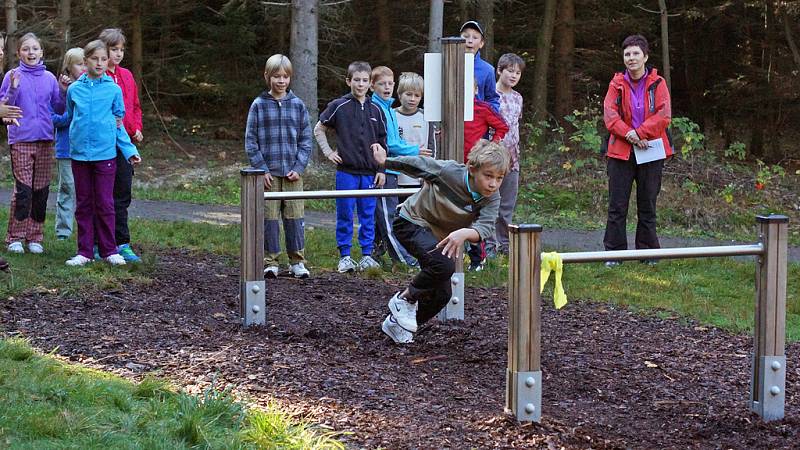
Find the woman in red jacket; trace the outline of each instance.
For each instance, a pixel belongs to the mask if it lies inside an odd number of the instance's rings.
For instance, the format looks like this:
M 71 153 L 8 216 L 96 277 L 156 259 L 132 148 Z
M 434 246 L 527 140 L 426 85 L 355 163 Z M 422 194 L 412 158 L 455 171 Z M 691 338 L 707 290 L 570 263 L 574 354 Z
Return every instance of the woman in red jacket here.
M 627 250 L 626 220 L 632 185 L 636 182 L 637 213 L 638 217 L 635 241 L 636 249 L 660 248 L 656 230 L 656 200 L 660 190 L 664 161 L 673 154 L 671 139 L 667 132 L 671 117 L 671 104 L 669 91 L 665 81 L 655 69 L 647 66 L 649 47 L 647 40 L 642 35 L 631 35 L 623 41 L 623 61 L 626 67 L 625 72 L 615 74 L 609 85 L 604 101 L 604 122 L 610 133 L 607 155 L 607 171 L 609 179 L 609 197 L 608 216 L 604 239 L 605 250 Z M 607 261 L 606 267 L 618 266 L 621 262 Z M 639 163 L 637 158 L 643 161 L 655 157 L 652 161 Z M 650 264 L 655 264 L 655 260 L 645 260 Z

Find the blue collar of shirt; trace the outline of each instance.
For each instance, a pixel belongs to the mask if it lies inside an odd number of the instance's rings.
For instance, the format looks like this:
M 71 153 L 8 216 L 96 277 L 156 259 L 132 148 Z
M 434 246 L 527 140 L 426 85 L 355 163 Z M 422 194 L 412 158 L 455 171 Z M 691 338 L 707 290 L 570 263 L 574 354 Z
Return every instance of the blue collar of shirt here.
M 483 197 L 483 196 L 478 193 L 472 191 L 469 184 L 468 180 L 469 174 L 469 170 L 467 170 L 465 174 L 465 179 L 464 179 L 467 189 L 471 196 L 473 201 L 476 202 L 480 201 Z

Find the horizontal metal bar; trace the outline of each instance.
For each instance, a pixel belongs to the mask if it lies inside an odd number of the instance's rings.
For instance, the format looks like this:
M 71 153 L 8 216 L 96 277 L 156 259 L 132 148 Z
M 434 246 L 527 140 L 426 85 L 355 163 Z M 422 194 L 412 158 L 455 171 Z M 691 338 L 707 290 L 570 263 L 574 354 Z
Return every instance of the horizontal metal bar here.
M 264 192 L 264 200 L 284 200 L 307 199 L 353 198 L 380 197 L 387 197 L 409 195 L 415 194 L 420 189 L 416 188 L 399 188 L 395 189 L 374 189 L 352 190 L 334 190 L 312 191 L 274 192 Z
M 747 245 L 721 246 L 700 247 L 648 249 L 609 251 L 559 253 L 563 263 L 578 263 L 608 261 L 616 261 L 650 259 L 672 259 L 731 256 L 763 255 L 764 247 L 762 243 Z

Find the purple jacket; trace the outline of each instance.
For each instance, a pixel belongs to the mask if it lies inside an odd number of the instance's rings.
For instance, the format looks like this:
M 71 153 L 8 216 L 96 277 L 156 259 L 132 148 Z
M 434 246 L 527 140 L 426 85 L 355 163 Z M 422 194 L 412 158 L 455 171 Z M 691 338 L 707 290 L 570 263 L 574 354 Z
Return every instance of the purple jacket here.
M 54 130 L 51 115 L 54 111 L 59 114 L 64 113 L 65 103 L 65 93 L 61 91 L 55 76 L 46 70 L 45 65 L 41 63 L 36 66 L 30 66 L 20 62 L 20 66 L 6 73 L 0 88 L 0 99 L 7 99 L 7 104 L 21 107 L 24 116 L 18 120 L 21 126 L 8 125 L 8 141 L 10 145 L 20 142 L 50 141 L 54 140 Z M 15 89 L 11 87 L 11 76 L 12 72 L 18 72 L 20 76 L 19 86 Z

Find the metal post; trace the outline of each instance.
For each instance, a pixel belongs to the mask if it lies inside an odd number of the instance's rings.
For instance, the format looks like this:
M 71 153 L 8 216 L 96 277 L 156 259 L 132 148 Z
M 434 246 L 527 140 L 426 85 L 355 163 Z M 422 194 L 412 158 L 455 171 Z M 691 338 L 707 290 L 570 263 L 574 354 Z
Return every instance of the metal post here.
M 240 171 L 241 177 L 240 203 L 241 207 L 240 289 L 240 317 L 244 326 L 257 325 L 264 325 L 266 313 L 265 296 L 265 284 L 263 275 L 264 243 L 264 170 L 247 168 Z
M 515 415 L 519 421 L 541 421 L 542 375 L 540 362 L 541 350 L 541 303 L 539 290 L 541 257 L 541 238 L 542 227 L 538 225 L 509 225 L 510 246 L 509 251 L 508 309 L 509 332 L 508 337 L 508 364 L 506 376 L 506 387 L 505 410 Z
M 765 422 L 784 418 L 786 363 L 784 350 L 785 344 L 785 330 L 788 230 L 788 217 L 780 215 L 757 216 L 760 230 L 760 238 L 764 247 L 764 253 L 757 261 L 754 338 L 754 352 L 752 362 L 750 409 L 760 415 Z
M 455 161 L 463 163 L 464 133 L 464 67 L 465 39 L 458 37 L 441 38 L 442 45 L 443 75 L 442 83 L 443 139 L 442 159 Z M 464 320 L 464 266 L 463 255 L 459 255 L 456 259 L 455 271 L 451 278 L 452 295 L 450 300 L 437 316 L 440 321 L 453 320 Z

